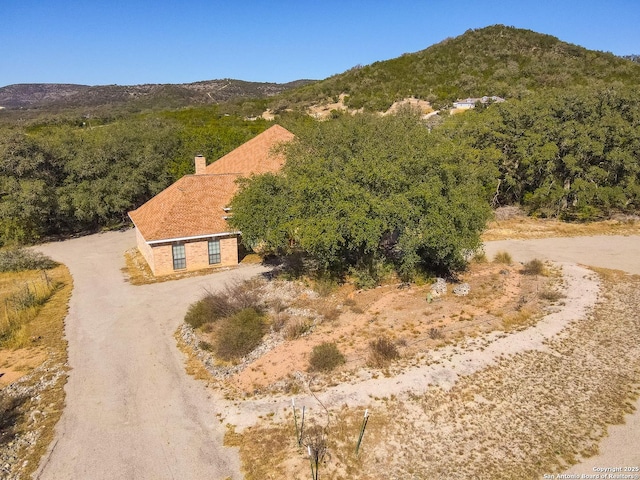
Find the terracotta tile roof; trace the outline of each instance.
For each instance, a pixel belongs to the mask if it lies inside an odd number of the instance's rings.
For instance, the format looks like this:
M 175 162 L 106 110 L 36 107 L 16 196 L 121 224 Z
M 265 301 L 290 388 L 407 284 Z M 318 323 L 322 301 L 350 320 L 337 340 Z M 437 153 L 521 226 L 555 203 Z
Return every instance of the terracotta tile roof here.
M 294 138 L 293 134 L 284 128 L 278 125 L 274 125 L 268 129 L 221 158 L 207 166 L 206 172 L 210 174 L 235 173 L 245 176 L 249 176 L 252 174 L 259 174 L 278 171 L 284 163 L 284 157 L 274 152 L 273 149 L 276 145 L 290 141 Z
M 136 210 L 129 212 L 129 216 L 147 242 L 209 235 L 230 232 L 231 228 L 223 217 L 227 214 L 224 210 L 237 190 L 236 179 L 242 176 L 279 171 L 285 159 L 280 155 L 273 155 L 272 150 L 275 144 L 292 140 L 295 136 L 282 127 L 275 125 L 208 166 L 205 174 L 185 176 L 161 192 Z

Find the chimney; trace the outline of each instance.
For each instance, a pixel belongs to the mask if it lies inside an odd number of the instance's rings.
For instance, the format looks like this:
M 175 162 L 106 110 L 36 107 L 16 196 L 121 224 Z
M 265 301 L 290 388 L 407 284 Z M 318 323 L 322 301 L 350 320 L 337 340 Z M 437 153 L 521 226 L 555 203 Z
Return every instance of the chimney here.
M 200 155 L 199 155 L 195 157 L 195 174 L 198 175 L 205 174 L 206 172 L 206 160 L 204 156 Z

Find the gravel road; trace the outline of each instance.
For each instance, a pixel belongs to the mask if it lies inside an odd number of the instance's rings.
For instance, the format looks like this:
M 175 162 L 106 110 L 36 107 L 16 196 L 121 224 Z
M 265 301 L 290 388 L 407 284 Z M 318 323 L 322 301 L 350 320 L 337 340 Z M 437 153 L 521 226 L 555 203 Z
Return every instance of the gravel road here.
M 640 274 L 640 238 L 636 236 L 594 236 L 590 237 L 554 238 L 531 240 L 512 240 L 489 242 L 484 246 L 487 256 L 492 259 L 497 251 L 508 251 L 515 260 L 524 262 L 534 258 L 579 263 L 586 265 L 620 270 L 633 274 Z M 595 475 L 595 468 L 604 467 L 640 467 L 640 399 L 635 402 L 636 412 L 626 416 L 624 425 L 616 425 L 608 427 L 608 436 L 599 444 L 599 454 L 589 458 L 571 468 L 565 474 Z
M 43 458 L 34 478 L 43 480 L 120 479 L 208 479 L 241 478 L 237 450 L 221 447 L 225 427 L 218 421 L 216 403 L 210 399 L 205 386 L 185 373 L 184 355 L 178 350 L 173 336 L 189 304 L 201 296 L 205 288 L 214 290 L 233 280 L 254 276 L 264 269 L 259 266 L 250 266 L 182 280 L 135 287 L 125 282 L 121 270 L 124 265 L 123 252 L 135 245 L 134 231 L 110 232 L 41 246 L 40 250 L 68 266 L 75 280 L 66 325 L 71 370 L 66 388 L 66 407 L 49 451 Z

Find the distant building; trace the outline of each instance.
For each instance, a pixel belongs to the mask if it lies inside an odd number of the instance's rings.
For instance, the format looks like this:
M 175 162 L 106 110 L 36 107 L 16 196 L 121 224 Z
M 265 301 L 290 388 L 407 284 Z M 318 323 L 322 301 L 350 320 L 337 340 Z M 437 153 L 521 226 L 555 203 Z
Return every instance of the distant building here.
M 204 157 L 195 157 L 195 175 L 186 175 L 129 214 L 136 230 L 137 247 L 149 265 L 154 275 L 159 276 L 177 272 L 198 270 L 220 266 L 236 265 L 238 261 L 238 239 L 241 232 L 233 231 L 226 221 L 231 215 L 229 204 L 238 189 L 236 180 L 241 177 L 279 171 L 284 163 L 283 155 L 273 152 L 275 145 L 293 140 L 294 135 L 279 125 L 275 125 L 208 166 Z
M 453 103 L 453 108 L 458 109 L 470 109 L 475 107 L 478 102 L 482 104 L 491 103 L 500 103 L 505 101 L 505 99 L 497 96 L 484 96 L 480 98 L 468 98 L 457 101 Z

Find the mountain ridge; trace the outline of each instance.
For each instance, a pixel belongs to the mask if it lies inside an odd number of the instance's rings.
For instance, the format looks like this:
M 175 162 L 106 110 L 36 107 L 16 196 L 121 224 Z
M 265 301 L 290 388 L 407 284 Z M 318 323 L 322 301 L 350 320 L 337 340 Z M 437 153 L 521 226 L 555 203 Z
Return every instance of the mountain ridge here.
M 304 107 L 323 98 L 336 100 L 339 95 L 345 95 L 345 103 L 350 110 L 363 108 L 373 111 L 386 111 L 395 101 L 412 97 L 429 101 L 438 108 L 451 103 L 456 99 L 497 95 L 506 98 L 517 98 L 545 89 L 558 88 L 563 89 L 579 85 L 619 82 L 628 85 L 640 85 L 640 64 L 629 59 L 571 44 L 550 35 L 503 25 L 493 25 L 484 28 L 468 30 L 462 35 L 445 39 L 423 50 L 363 66 L 358 65 L 342 73 L 283 94 L 275 110 L 281 111 L 296 105 Z
M 232 79 L 218 79 L 179 84 L 91 85 L 60 83 L 29 83 L 8 85 L 0 88 L 0 106 L 9 109 L 16 109 L 54 107 L 89 107 L 105 105 L 124 104 L 134 101 L 151 104 L 155 103 L 162 107 L 174 107 L 222 102 L 240 98 L 261 98 L 273 96 L 293 88 L 313 82 L 313 80 L 302 79 L 286 83 L 254 82 Z
M 384 112 L 395 102 L 410 98 L 428 102 L 438 110 L 461 98 L 491 96 L 520 98 L 542 90 L 599 84 L 619 84 L 640 86 L 640 64 L 636 55 L 622 57 L 568 43 L 548 34 L 502 25 L 493 25 L 488 27 L 467 30 L 464 34 L 445 39 L 422 50 L 363 66 L 357 65 L 342 73 L 317 81 L 304 79 L 283 84 L 225 79 L 202 81 L 183 84 L 145 84 L 129 86 L 111 85 L 93 86 L 66 84 L 18 84 L 0 88 L 0 105 L 9 109 L 49 109 L 115 107 L 131 111 L 178 108 L 234 101 L 245 102 L 244 115 L 251 116 L 266 109 L 276 114 L 289 110 L 305 111 L 312 105 L 342 103 L 350 111 L 362 109 Z M 249 105 L 256 98 L 260 102 Z

